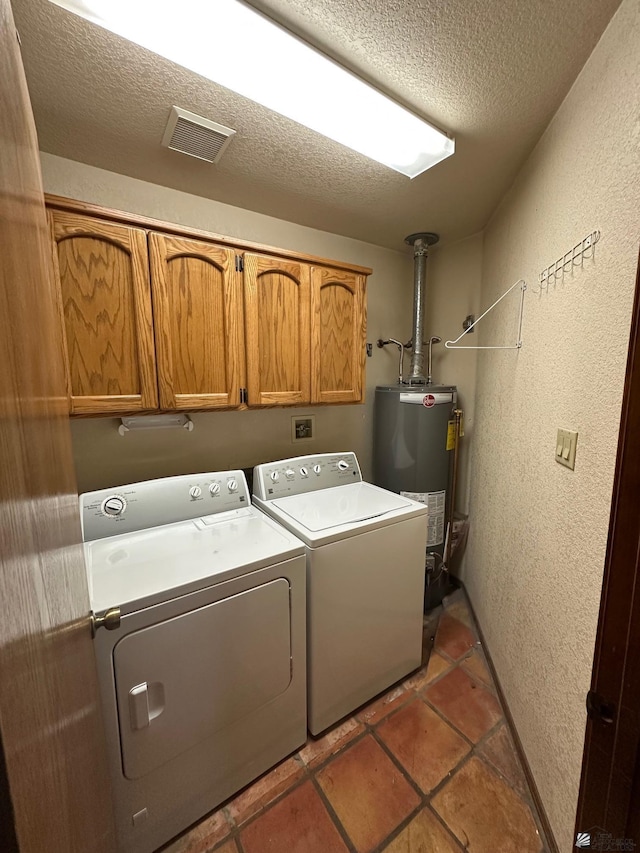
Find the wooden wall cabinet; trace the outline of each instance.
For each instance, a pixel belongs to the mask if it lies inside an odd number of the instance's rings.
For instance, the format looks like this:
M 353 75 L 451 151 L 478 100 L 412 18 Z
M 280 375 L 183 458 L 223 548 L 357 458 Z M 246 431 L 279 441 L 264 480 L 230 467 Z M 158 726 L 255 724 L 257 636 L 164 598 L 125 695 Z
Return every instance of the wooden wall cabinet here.
M 247 377 L 247 401 L 249 405 L 292 405 L 310 403 L 310 274 L 309 265 L 251 253 L 244 253 L 245 338 Z
M 363 386 L 366 324 L 365 301 L 365 277 L 356 273 L 317 266 L 311 268 L 311 303 L 312 307 L 311 338 L 312 342 L 311 353 L 312 403 L 339 403 L 358 402 L 363 399 Z
M 225 238 L 50 196 L 50 219 L 64 336 L 71 414 L 124 414 L 140 411 L 190 411 L 319 403 L 354 403 L 363 401 L 366 315 L 365 291 L 368 268 L 330 266 L 317 259 L 282 250 L 237 243 Z
M 59 284 L 60 308 L 62 314 L 70 410 L 72 414 L 86 414 L 153 410 L 158 405 L 146 234 L 142 229 L 103 221 L 69 212 L 52 210 L 48 213 L 54 247 L 53 258 L 56 276 Z
M 194 410 L 228 408 L 240 405 L 242 295 L 240 282 L 235 267 L 235 254 L 232 250 L 203 242 L 151 232 L 149 236 L 151 282 L 153 299 L 160 407 L 167 410 Z

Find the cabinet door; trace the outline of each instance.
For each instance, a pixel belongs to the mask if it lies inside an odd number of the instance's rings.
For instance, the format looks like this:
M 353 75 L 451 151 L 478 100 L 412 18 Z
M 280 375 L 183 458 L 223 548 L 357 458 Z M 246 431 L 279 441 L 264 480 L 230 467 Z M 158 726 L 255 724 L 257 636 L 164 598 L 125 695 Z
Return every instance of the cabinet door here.
M 49 216 L 54 245 L 54 263 L 61 300 L 71 413 L 110 413 L 146 410 L 157 408 L 157 390 L 146 235 L 143 230 L 73 213 L 51 210 Z
M 231 250 L 200 241 L 154 233 L 149 236 L 152 287 L 160 401 L 161 408 L 176 410 L 201 410 L 236 407 L 240 405 L 240 331 L 242 313 L 240 281 L 235 270 L 235 253 Z
M 366 278 L 361 274 L 314 266 L 311 268 L 312 308 L 311 331 L 312 349 L 311 384 L 312 402 L 323 403 L 360 402 L 364 397 L 364 367 L 366 320 L 365 296 Z
M 253 405 L 272 405 L 301 404 L 310 402 L 310 295 L 309 268 L 307 264 L 248 253 L 244 255 L 245 327 L 248 404 Z

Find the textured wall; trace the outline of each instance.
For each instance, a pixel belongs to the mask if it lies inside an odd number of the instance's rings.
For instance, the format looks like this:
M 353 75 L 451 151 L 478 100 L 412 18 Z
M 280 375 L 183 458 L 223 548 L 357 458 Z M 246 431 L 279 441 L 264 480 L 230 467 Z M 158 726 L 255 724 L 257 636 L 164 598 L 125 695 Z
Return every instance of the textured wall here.
M 541 296 L 526 294 L 522 351 L 480 352 L 471 493 L 472 526 L 466 573 L 467 584 L 561 850 L 571 850 L 585 723 L 584 699 L 589 686 L 600 594 L 640 230 L 640 50 L 640 5 L 637 0 L 624 1 L 534 152 L 484 232 L 482 303 L 487 305 L 519 277 L 535 286 L 540 271 L 595 228 L 603 232 L 594 258 Z M 484 343 L 505 343 L 514 338 L 518 298 L 513 294 L 485 319 L 481 337 Z M 557 427 L 571 428 L 579 433 L 574 473 L 553 461 Z
M 468 474 L 470 454 L 474 436 L 477 351 L 445 348 L 445 340 L 455 340 L 462 332 L 462 322 L 470 313 L 479 316 L 483 235 L 480 233 L 453 244 L 445 244 L 430 254 L 427 271 L 427 311 L 425 329 L 425 339 L 435 335 L 442 337 L 442 343 L 433 346 L 433 374 L 435 383 L 454 384 L 458 386 L 458 402 L 464 413 L 464 437 L 461 442 L 456 506 L 461 511 L 467 513 L 469 509 L 469 492 L 470 482 Z M 459 343 L 466 345 L 476 345 L 478 336 L 475 332 Z
M 370 471 L 374 385 L 394 381 L 397 363 L 392 353 L 373 348 L 373 357 L 367 360 L 367 395 L 365 405 L 297 408 L 195 414 L 195 430 L 118 435 L 119 420 L 107 417 L 72 421 L 75 462 L 80 491 L 144 479 L 190 472 L 250 466 L 267 460 L 306 453 L 353 449 L 359 456 L 366 476 Z M 410 338 L 413 276 L 411 255 L 389 250 L 151 184 L 43 153 L 41 157 L 46 191 L 252 241 L 373 267 L 368 286 L 368 341 L 391 336 L 403 339 Z M 316 440 L 294 445 L 291 441 L 291 416 L 310 412 L 316 415 Z

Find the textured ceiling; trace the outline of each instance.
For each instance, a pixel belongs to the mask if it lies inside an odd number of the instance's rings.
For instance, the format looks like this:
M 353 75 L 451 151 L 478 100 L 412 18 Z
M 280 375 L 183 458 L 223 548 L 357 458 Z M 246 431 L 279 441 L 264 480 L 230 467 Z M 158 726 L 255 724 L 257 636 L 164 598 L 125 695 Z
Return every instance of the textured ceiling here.
M 42 150 L 99 167 L 313 227 L 400 249 L 405 235 L 420 230 L 436 231 L 448 242 L 481 230 L 556 110 L 621 0 L 398 0 L 256 0 L 252 4 L 456 137 L 456 154 L 413 181 L 42 0 L 12 0 Z M 211 166 L 159 146 L 173 103 L 239 131 L 218 165 Z M 223 34 L 236 39 L 242 51 L 242 34 Z

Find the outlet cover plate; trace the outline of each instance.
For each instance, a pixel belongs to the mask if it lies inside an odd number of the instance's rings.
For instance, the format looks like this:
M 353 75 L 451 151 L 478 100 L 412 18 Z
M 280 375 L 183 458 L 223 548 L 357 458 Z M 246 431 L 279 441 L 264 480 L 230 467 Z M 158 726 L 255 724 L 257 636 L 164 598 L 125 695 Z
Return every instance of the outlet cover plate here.
M 291 417 L 291 439 L 292 443 L 309 442 L 315 438 L 315 415 L 300 415 Z

